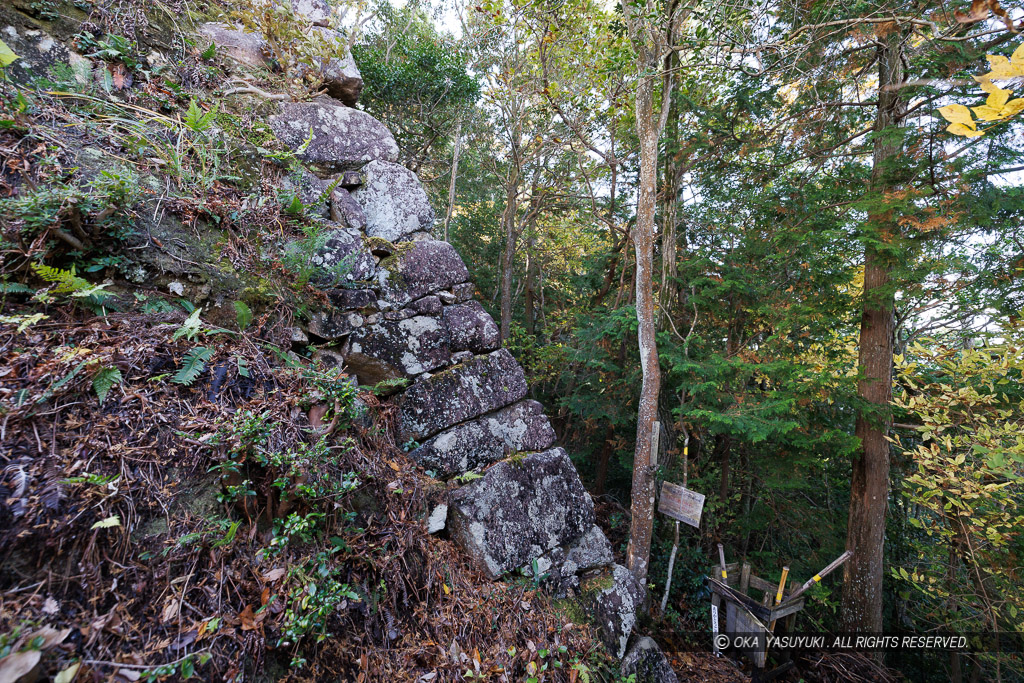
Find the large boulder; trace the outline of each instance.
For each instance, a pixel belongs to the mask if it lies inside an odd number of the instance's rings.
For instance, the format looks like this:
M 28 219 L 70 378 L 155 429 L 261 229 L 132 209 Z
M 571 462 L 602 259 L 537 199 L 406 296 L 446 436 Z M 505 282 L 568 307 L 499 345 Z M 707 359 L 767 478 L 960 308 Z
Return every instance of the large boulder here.
M 363 231 L 366 227 L 366 218 L 360 206 L 354 201 L 349 191 L 343 188 L 336 187 L 331 194 L 330 203 L 330 219 L 346 227 Z
M 452 245 L 444 241 L 424 240 L 396 244 L 396 253 L 382 261 L 378 276 L 378 282 L 385 300 L 401 306 L 427 295 L 448 289 L 459 283 L 465 282 L 469 277 L 468 270 Z
M 263 37 L 259 34 L 246 32 L 237 27 L 233 27 L 222 23 L 211 22 L 202 24 L 198 29 L 199 34 L 215 45 L 217 53 L 225 55 L 236 62 L 245 66 L 257 68 L 265 66 L 265 60 L 269 47 Z
M 469 301 L 465 303 L 445 307 L 442 313 L 445 326 L 450 336 L 450 344 L 453 352 L 468 350 L 478 354 L 496 349 L 500 344 L 500 331 L 493 319 L 477 301 Z
M 337 285 L 343 282 L 361 281 L 371 279 L 376 271 L 376 260 L 365 247 L 362 237 L 357 230 L 337 228 L 331 230 L 323 244 L 311 258 L 310 264 L 320 270 L 313 279 L 317 282 Z
M 92 65 L 89 59 L 69 49 L 65 43 L 46 32 L 33 28 L 8 24 L 4 21 L 0 26 L 0 39 L 20 58 L 3 68 L 0 79 L 9 78 L 17 83 L 26 83 L 35 78 L 47 77 L 53 67 L 60 65 L 69 65 L 77 82 L 81 84 L 89 84 L 92 79 Z M 0 13 L 0 21 L 18 18 L 12 6 L 12 16 Z
M 454 537 L 492 579 L 528 563 L 550 549 L 570 542 L 590 529 L 594 520 L 593 505 L 565 451 L 559 447 L 551 450 L 501 462 L 491 467 L 482 478 L 459 489 L 452 494 L 449 505 L 449 522 Z
M 663 653 L 655 641 L 647 636 L 637 639 L 622 659 L 621 672 L 624 678 L 634 676 L 635 683 L 677 683 L 678 679 Z
M 455 425 L 514 403 L 525 397 L 528 388 L 523 370 L 507 350 L 501 349 L 486 355 L 476 356 L 461 364 L 415 383 L 401 397 L 398 404 L 398 426 L 400 442 L 425 439 Z
M 332 102 L 325 97 L 309 102 L 281 104 L 280 114 L 270 117 L 270 126 L 277 137 L 287 146 L 297 153 L 299 159 L 325 172 L 337 172 L 359 168 L 372 162 L 390 162 L 398 158 L 398 146 L 389 130 L 380 122 L 364 112 Z M 308 140 L 309 144 L 299 153 Z
M 331 5 L 325 0 L 291 0 L 291 7 L 294 14 L 305 19 L 315 25 L 320 26 L 328 26 L 332 15 Z
M 319 35 L 321 42 L 333 46 L 333 54 L 316 65 L 318 73 L 329 96 L 350 107 L 355 107 L 364 85 L 361 74 L 352 56 L 344 35 L 330 28 L 315 26 L 314 29 Z
M 346 364 L 359 378 L 360 384 L 371 385 L 388 378 L 411 377 L 433 370 L 446 364 L 450 357 L 447 336 L 436 317 L 414 316 L 400 320 L 382 320 L 376 324 L 363 326 L 352 334 L 345 350 Z
M 579 574 L 612 565 L 615 561 L 611 545 L 604 533 L 597 525 L 593 525 L 587 533 L 572 542 L 567 546 L 554 548 L 521 569 L 526 574 L 541 582 L 557 597 L 564 597 L 570 589 L 576 589 L 580 586 Z
M 524 400 L 496 412 L 451 428 L 429 439 L 421 446 L 408 455 L 425 469 L 434 471 L 439 478 L 447 478 L 499 460 L 511 453 L 542 450 L 551 446 L 556 439 L 554 431 L 544 414 L 541 404 L 532 400 Z
M 362 207 L 367 219 L 367 234 L 372 237 L 380 237 L 395 243 L 416 232 L 429 231 L 433 224 L 435 216 L 417 176 L 410 170 L 389 160 L 369 162 L 364 168 L 365 183 L 353 191 L 353 197 Z
M 614 655 L 621 659 L 625 654 L 629 636 L 637 620 L 637 613 L 641 606 L 645 595 L 645 590 L 635 575 L 623 566 L 616 564 L 611 569 L 596 577 L 589 579 L 581 586 L 582 600 L 589 608 L 600 631 L 603 642 Z

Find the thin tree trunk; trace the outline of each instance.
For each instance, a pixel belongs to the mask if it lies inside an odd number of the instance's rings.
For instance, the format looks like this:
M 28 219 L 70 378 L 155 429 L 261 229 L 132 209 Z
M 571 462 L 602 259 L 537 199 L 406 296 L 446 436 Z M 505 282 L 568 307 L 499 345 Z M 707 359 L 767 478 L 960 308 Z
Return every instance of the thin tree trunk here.
M 862 378 L 858 383 L 858 396 L 867 406 L 856 418 L 855 433 L 861 442 L 860 452 L 853 463 L 846 549 L 853 551 L 853 556 L 844 566 L 841 620 L 843 631 L 874 633 L 882 631 L 882 594 L 884 535 L 889 488 L 889 445 L 886 439 L 891 423 L 893 341 L 895 296 L 890 281 L 893 258 L 886 252 L 898 231 L 887 211 L 869 213 L 867 226 L 871 233 L 865 247 L 863 307 L 859 346 L 858 366 Z M 902 82 L 901 35 L 894 31 L 879 48 L 879 99 L 875 128 L 871 189 L 878 195 L 894 187 L 888 166 L 901 149 L 892 135 L 881 134 L 885 129 L 899 126 L 904 112 L 898 88 L 887 87 Z
M 518 172 L 514 169 L 506 184 L 506 202 L 502 217 L 504 231 L 505 243 L 501 261 L 501 274 L 500 287 L 501 291 L 500 312 L 500 336 L 502 343 L 509 338 L 511 321 L 513 268 L 516 242 L 516 216 L 518 209 Z
M 651 465 L 652 427 L 657 418 L 660 372 L 655 334 L 656 330 L 653 290 L 653 257 L 659 127 L 654 110 L 654 78 L 643 77 L 639 80 L 636 96 L 637 129 L 641 151 L 641 163 L 636 224 L 633 237 L 636 259 L 635 293 L 638 328 L 638 342 L 642 375 L 642 383 L 638 407 L 637 430 L 631 494 L 631 524 L 627 555 L 627 566 L 642 584 L 646 586 L 652 533 L 655 496 L 654 474 Z
M 453 211 L 455 197 L 458 165 L 461 146 L 461 137 L 462 119 L 460 118 L 456 126 L 452 165 L 451 177 L 449 189 L 448 205 L 444 222 L 444 228 L 443 233 L 445 242 L 449 240 L 449 226 Z
M 531 224 L 527 245 L 526 254 L 527 262 L 525 292 L 525 305 L 524 309 L 525 325 L 526 332 L 531 336 L 535 334 L 535 300 L 536 296 L 535 292 L 537 279 L 537 271 L 538 267 L 534 253 L 536 242 L 533 226 Z
M 662 317 L 671 315 L 677 299 L 677 247 L 676 243 L 677 211 L 677 199 L 679 184 L 678 163 L 676 157 L 678 146 L 678 111 L 677 98 L 671 98 L 670 102 L 662 104 L 669 107 L 666 136 L 666 156 L 664 166 L 664 178 L 662 192 L 662 225 L 661 242 L 662 262 L 661 285 L 658 316 L 660 329 L 665 327 Z M 678 54 L 673 51 L 666 58 L 666 79 L 678 79 L 678 71 L 673 70 L 678 62 Z

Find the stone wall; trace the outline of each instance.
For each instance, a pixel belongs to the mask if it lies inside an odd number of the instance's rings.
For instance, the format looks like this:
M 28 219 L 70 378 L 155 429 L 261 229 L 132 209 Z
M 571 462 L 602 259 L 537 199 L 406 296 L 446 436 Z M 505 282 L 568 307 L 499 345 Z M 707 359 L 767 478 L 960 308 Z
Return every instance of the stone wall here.
M 540 404 L 527 398 L 528 389 L 523 370 L 508 351 L 499 347 L 498 326 L 473 297 L 475 289 L 468 269 L 451 244 L 433 238 L 434 214 L 417 176 L 397 163 L 398 148 L 392 135 L 379 121 L 353 107 L 356 98 L 322 96 L 310 102 L 284 103 L 268 123 L 281 142 L 293 149 L 305 167 L 299 189 L 306 198 L 331 197 L 322 211 L 331 231 L 316 264 L 336 275 L 321 284 L 332 305 L 315 312 L 304 334 L 319 347 L 318 360 L 355 374 L 361 384 L 407 379 L 406 389 L 393 397 L 398 416 L 398 440 L 426 473 L 439 479 L 473 480 L 453 490 L 446 505 L 438 506 L 426 521 L 431 531 L 449 534 L 493 580 L 518 570 L 532 576 L 559 596 L 577 595 L 600 627 L 610 651 L 622 658 L 645 591 L 629 571 L 615 563 L 610 544 L 594 520 L 593 503 L 564 449 L 555 446 L 555 434 Z M 360 91 L 354 66 L 346 70 L 348 94 Z M 229 31 L 225 26 L 207 26 L 206 33 Z M 293 3 L 297 11 L 316 2 Z M 476 471 L 478 478 L 461 476 Z

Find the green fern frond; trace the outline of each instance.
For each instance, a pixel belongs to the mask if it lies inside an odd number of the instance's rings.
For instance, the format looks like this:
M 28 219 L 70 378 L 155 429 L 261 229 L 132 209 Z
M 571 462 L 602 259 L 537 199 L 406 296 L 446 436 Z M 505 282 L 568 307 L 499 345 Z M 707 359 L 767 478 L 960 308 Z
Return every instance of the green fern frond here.
M 88 281 L 76 275 L 74 267 L 69 271 L 64 270 L 39 263 L 35 263 L 31 266 L 38 276 L 47 282 L 58 284 L 53 293 L 73 293 L 85 291 L 93 287 Z
M 101 406 L 112 387 L 122 382 L 122 376 L 120 370 L 115 367 L 103 367 L 94 375 L 92 386 L 98 397 Z
M 195 347 L 186 354 L 183 360 L 182 368 L 171 378 L 173 382 L 187 386 L 191 385 L 205 368 L 205 363 L 213 356 L 214 350 L 206 347 Z

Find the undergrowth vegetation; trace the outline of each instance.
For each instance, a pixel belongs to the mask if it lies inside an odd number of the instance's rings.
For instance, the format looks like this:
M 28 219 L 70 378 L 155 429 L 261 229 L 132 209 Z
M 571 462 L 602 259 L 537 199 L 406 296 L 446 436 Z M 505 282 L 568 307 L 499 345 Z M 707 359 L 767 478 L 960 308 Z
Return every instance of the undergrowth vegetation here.
M 349 286 L 349 263 L 325 266 L 315 258 L 328 238 L 323 209 L 334 185 L 313 199 L 301 193 L 294 153 L 281 147 L 262 121 L 276 106 L 265 91 L 309 94 L 316 86 L 313 67 L 335 47 L 295 39 L 301 27 L 291 14 L 212 7 L 209 12 L 265 31 L 279 70 L 230 71 L 214 45 L 180 40 L 171 51 L 147 33 L 145 17 L 166 25 L 169 7 L 127 3 L 132 11 L 92 14 L 90 24 L 68 42 L 89 60 L 73 67 L 57 65 L 27 82 L 0 85 L 0 662 L 35 665 L 44 676 L 141 680 L 396 680 L 433 672 L 448 680 L 487 677 L 584 680 L 610 666 L 588 625 L 574 624 L 529 583 L 492 584 L 446 542 L 426 534 L 424 519 L 449 486 L 421 475 L 394 442 L 394 414 L 377 399 L 394 387 L 358 387 L 353 377 L 323 369 L 292 351 L 293 319 L 328 304 L 321 288 Z

